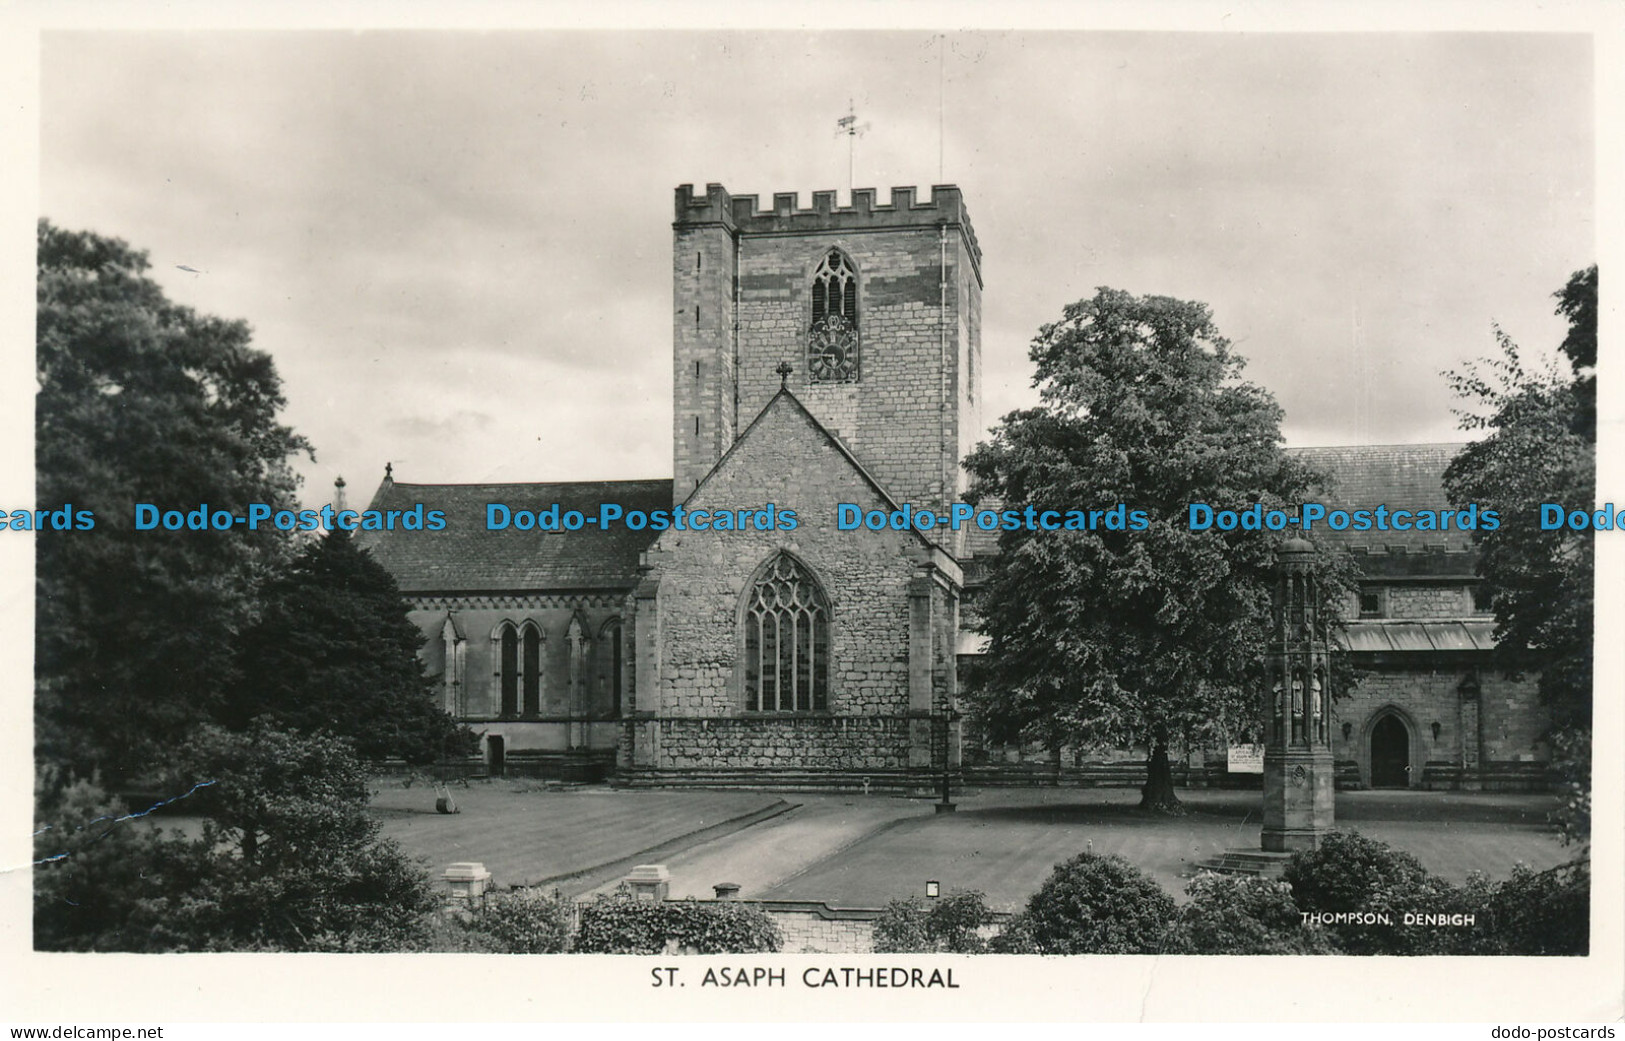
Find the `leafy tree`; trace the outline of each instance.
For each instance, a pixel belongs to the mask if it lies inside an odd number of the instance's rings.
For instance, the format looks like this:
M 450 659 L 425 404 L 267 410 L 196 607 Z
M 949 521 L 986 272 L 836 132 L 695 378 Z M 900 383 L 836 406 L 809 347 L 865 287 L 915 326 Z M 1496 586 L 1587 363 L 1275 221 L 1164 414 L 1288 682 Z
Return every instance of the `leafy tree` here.
M 1589 857 L 1583 857 L 1537 874 L 1521 864 L 1515 866 L 1510 877 L 1496 888 L 1489 903 L 1494 937 L 1503 953 L 1525 955 L 1585 955 L 1589 953 L 1591 892 Z
M 431 913 L 438 905 L 425 869 L 378 835 L 379 824 L 365 809 L 370 794 L 362 767 L 344 743 L 329 737 L 302 737 L 257 724 L 244 734 L 205 725 L 185 749 L 172 786 L 206 814 L 200 838 L 163 834 L 86 781 L 41 785 L 35 859 L 35 946 L 41 949 L 155 952 L 176 951 L 388 951 L 420 949 L 428 939 Z
M 99 766 L 109 777 L 154 766 L 156 749 L 175 744 L 192 724 L 209 716 L 233 679 L 233 636 L 251 614 L 250 590 L 266 568 L 287 553 L 286 538 L 270 530 L 135 530 L 136 503 L 189 511 L 201 505 L 242 515 L 250 503 L 291 506 L 296 480 L 287 462 L 291 453 L 310 450 L 306 442 L 275 420 L 284 398 L 270 357 L 252 348 L 247 324 L 202 315 L 171 302 L 148 276 L 146 255 L 117 239 L 59 229 L 41 220 L 38 232 L 36 456 L 38 506 L 94 512 L 94 531 L 42 529 L 36 536 L 36 676 L 39 755 L 87 774 Z
M 262 721 L 239 734 L 210 725 L 202 727 L 182 758 L 181 782 L 207 780 L 210 786 L 199 794 L 208 815 L 202 837 L 182 860 L 190 866 L 155 920 L 152 942 L 160 949 L 317 951 L 383 951 L 413 949 L 427 937 L 426 915 L 438 905 L 426 872 L 391 840 L 379 837 L 379 823 L 367 810 L 370 793 L 364 768 L 345 742 L 325 735 L 308 736 L 275 730 Z
M 1598 283 L 1598 266 L 1593 265 L 1573 274 L 1563 288 L 1553 295 L 1559 301 L 1555 312 L 1569 320 L 1569 330 L 1559 348 L 1568 359 L 1576 375 L 1575 383 L 1577 402 L 1574 427 L 1576 433 L 1594 443 L 1596 418 L 1596 390 Z
M 35 949 L 97 951 L 141 949 L 132 938 L 132 926 L 144 905 L 163 897 L 169 860 L 163 853 L 176 845 L 165 841 L 156 829 L 137 824 L 124 803 L 112 797 L 93 782 L 82 778 L 65 783 L 59 771 L 46 764 L 36 774 L 33 880 L 34 886 L 33 941 Z
M 353 740 L 357 753 L 367 758 L 400 757 L 414 763 L 428 763 L 448 753 L 465 754 L 474 736 L 435 704 L 417 652 L 423 638 L 409 618 L 395 579 L 340 529 L 308 543 L 287 570 L 264 586 L 260 617 L 241 637 L 241 679 L 229 696 L 224 716 L 234 726 L 264 714 L 281 727 L 308 732 L 324 731 Z
M 1009 510 L 1144 509 L 1149 524 L 1141 531 L 1100 518 L 1093 530 L 1007 531 L 975 609 L 989 649 L 968 680 L 973 708 L 992 738 L 1086 745 L 1142 742 L 1150 749 L 1143 807 L 1176 812 L 1169 748 L 1208 732 L 1257 721 L 1256 681 L 1267 629 L 1270 573 L 1279 532 L 1189 530 L 1188 506 L 1292 508 L 1320 478 L 1281 449 L 1280 409 L 1267 392 L 1239 378 L 1244 362 L 1218 332 L 1203 304 L 1101 288 L 1094 297 L 1068 306 L 1061 321 L 1043 327 L 1030 348 L 1042 405 L 1011 413 L 967 459 L 975 498 L 994 498 Z M 1350 582 L 1348 562 L 1322 554 L 1323 587 L 1334 593 Z
M 1592 530 L 1541 530 L 1541 504 L 1553 503 L 1589 514 L 1595 505 L 1595 393 L 1597 268 L 1576 272 L 1557 296 L 1556 312 L 1569 319 L 1570 329 L 1559 349 L 1566 360 L 1535 368 L 1526 364 L 1517 345 L 1499 328 L 1494 329 L 1501 356 L 1475 362 L 1447 376 L 1454 391 L 1471 404 L 1457 413 L 1463 428 L 1486 435 L 1463 450 L 1445 472 L 1445 487 L 1454 504 L 1476 503 L 1499 513 L 1500 527 L 1472 533 L 1479 552 L 1478 571 L 1495 609 L 1498 655 L 1508 672 L 1538 671 L 1540 695 L 1551 713 L 1553 746 L 1570 782 L 1565 836 L 1583 836 L 1588 820 L 1594 581 L 1594 538 Z

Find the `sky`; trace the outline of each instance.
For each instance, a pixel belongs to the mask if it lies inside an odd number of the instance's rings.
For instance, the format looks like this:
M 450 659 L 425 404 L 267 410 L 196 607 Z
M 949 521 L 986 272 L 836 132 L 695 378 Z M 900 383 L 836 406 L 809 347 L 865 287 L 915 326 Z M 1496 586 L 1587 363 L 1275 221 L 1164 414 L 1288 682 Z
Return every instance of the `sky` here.
M 325 502 L 337 475 L 364 501 L 391 462 L 398 480 L 431 483 L 645 478 L 671 475 L 671 229 L 673 188 L 716 181 L 736 194 L 800 191 L 865 187 L 960 185 L 983 251 L 985 419 L 1035 403 L 1027 347 L 1039 327 L 1100 286 L 1201 301 L 1285 410 L 1284 435 L 1293 446 L 1462 440 L 1443 372 L 1494 351 L 1493 323 L 1536 354 L 1563 337 L 1551 294 L 1595 258 L 1592 41 L 1571 33 L 1341 33 L 959 32 L 920 31 L 46 32 L 40 52 L 40 210 L 58 225 L 120 237 L 151 254 L 152 275 L 174 300 L 248 323 L 285 380 L 286 421 L 315 444 L 317 459 L 300 463 L 306 502 Z M 854 140 L 836 133 L 849 107 L 867 130 Z

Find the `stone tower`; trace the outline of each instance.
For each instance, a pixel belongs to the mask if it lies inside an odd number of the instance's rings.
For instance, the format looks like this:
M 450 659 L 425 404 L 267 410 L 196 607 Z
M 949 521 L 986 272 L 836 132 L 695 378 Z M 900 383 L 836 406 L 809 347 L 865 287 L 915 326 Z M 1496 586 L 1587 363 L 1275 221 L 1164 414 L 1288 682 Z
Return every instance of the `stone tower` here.
M 979 408 L 981 257 L 959 188 L 935 185 L 929 202 L 918 202 L 913 188 L 894 188 L 889 205 L 877 205 L 873 189 L 855 190 L 850 207 L 838 208 L 834 191 L 814 192 L 811 209 L 798 209 L 795 193 L 775 193 L 771 209 L 759 210 L 756 196 L 735 196 L 713 183 L 699 196 L 689 184 L 676 189 L 673 256 L 674 500 L 684 501 L 780 388 L 779 365 L 792 365 L 789 388 L 898 501 L 936 508 L 955 500 L 965 484 L 960 461 L 982 433 Z

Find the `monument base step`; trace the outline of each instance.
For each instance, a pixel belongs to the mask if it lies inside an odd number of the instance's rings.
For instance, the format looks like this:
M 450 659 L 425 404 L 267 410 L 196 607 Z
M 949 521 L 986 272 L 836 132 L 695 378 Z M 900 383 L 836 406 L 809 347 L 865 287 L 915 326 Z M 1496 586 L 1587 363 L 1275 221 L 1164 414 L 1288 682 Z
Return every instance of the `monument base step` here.
M 1292 855 L 1288 853 L 1281 853 L 1252 849 L 1230 849 L 1219 855 L 1197 863 L 1197 871 L 1212 871 L 1227 874 L 1246 875 L 1276 879 L 1281 878 Z

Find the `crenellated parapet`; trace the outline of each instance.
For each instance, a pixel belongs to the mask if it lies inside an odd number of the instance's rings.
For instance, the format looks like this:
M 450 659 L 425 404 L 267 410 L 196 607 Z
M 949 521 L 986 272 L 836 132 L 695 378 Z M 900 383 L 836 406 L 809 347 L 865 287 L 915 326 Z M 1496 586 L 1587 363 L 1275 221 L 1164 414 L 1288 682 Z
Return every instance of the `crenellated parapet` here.
M 869 188 L 852 190 L 850 207 L 837 207 L 837 191 L 814 191 L 810 208 L 800 208 L 798 192 L 774 193 L 771 208 L 761 209 L 757 194 L 733 196 L 721 184 L 708 184 L 704 192 L 696 194 L 693 184 L 676 188 L 675 226 L 718 224 L 743 234 L 797 234 L 855 230 L 933 227 L 943 223 L 961 230 L 975 264 L 979 269 L 982 255 L 959 188 L 953 185 L 933 185 L 930 200 L 918 201 L 916 187 L 892 187 L 889 205 L 877 205 L 877 189 Z

